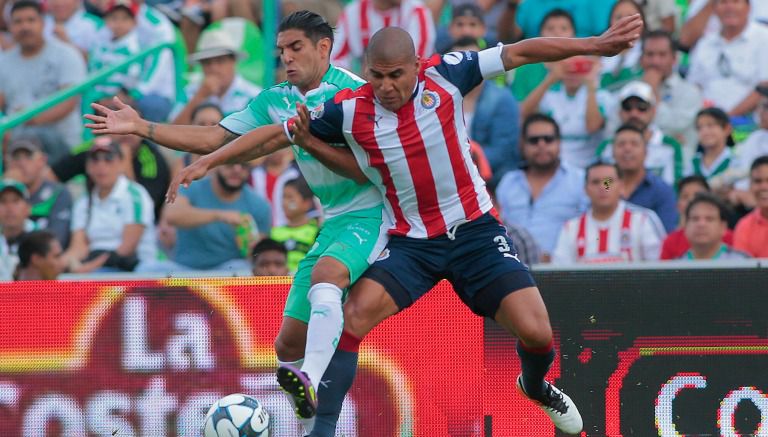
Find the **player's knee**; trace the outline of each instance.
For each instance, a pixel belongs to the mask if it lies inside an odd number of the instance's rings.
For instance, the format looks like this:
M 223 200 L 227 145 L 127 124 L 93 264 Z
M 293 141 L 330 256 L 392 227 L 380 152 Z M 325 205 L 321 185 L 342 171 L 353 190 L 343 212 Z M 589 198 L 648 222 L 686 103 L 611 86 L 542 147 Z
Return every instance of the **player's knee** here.
M 359 338 L 363 338 L 372 328 L 372 322 L 375 318 L 375 313 L 374 308 L 362 301 L 353 299 L 349 299 L 344 306 L 344 329 Z
M 536 348 L 545 347 L 550 344 L 553 338 L 551 327 L 549 323 L 533 320 L 528 323 L 524 323 L 518 326 L 517 333 L 518 337 L 527 347 Z
M 289 362 L 296 361 L 302 359 L 304 356 L 305 345 L 298 339 L 292 336 L 278 335 L 275 340 L 274 345 L 277 356 L 279 360 Z
M 326 283 L 334 284 L 342 289 L 347 288 L 350 282 L 348 270 L 344 264 L 333 258 L 327 257 L 321 257 L 314 267 L 311 274 L 311 284 Z

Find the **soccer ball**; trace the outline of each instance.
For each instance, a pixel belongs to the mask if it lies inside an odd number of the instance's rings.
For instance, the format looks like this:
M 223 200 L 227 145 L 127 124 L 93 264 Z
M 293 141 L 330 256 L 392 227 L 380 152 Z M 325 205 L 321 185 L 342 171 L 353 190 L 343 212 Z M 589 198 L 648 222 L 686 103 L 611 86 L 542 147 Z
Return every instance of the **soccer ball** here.
M 269 437 L 269 415 L 258 400 L 252 397 L 241 394 L 231 394 L 219 400 L 212 405 L 206 416 L 203 429 L 205 437 Z

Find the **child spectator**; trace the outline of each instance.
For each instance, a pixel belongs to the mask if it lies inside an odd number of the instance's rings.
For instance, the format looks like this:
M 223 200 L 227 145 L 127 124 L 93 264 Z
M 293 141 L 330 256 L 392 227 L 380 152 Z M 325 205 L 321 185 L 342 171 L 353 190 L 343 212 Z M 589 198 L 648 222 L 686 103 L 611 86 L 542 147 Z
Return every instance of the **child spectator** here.
M 693 158 L 691 163 L 693 174 L 700 175 L 706 178 L 713 190 L 724 199 L 728 198 L 728 194 L 739 176 L 737 167 L 734 163 L 732 149 L 734 141 L 731 135 L 733 129 L 728 116 L 723 110 L 714 107 L 702 109 L 696 116 L 696 125 L 700 149 Z
M 110 32 L 111 38 L 100 40 L 92 50 L 89 60 L 89 71 L 97 71 L 118 64 L 141 51 L 138 37 L 136 16 L 140 6 L 133 0 L 111 0 L 107 7 L 104 17 L 106 25 Z M 135 62 L 123 73 L 117 73 L 113 75 L 103 84 L 96 87 L 99 92 L 105 95 L 115 95 L 122 89 L 128 90 L 132 95 L 137 96 L 140 75 L 141 65 Z
M 295 273 L 300 262 L 310 250 L 316 239 L 319 229 L 317 221 L 309 217 L 308 213 L 313 207 L 313 193 L 303 177 L 287 181 L 283 189 L 282 205 L 287 221 L 287 225 L 273 227 L 270 236 L 274 240 L 284 244 L 288 251 L 287 264 L 290 272 Z

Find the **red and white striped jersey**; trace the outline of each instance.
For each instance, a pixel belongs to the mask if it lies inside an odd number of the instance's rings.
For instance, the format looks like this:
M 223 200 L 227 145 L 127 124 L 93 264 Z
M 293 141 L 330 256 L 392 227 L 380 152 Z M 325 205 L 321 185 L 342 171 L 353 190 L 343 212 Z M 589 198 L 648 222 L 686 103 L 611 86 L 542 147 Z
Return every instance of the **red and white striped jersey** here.
M 463 96 L 481 83 L 484 78 L 494 77 L 504 72 L 500 46 L 478 52 L 452 52 L 441 57 L 436 55 L 423 64 L 412 98 L 396 112 L 391 112 L 379 104 L 369 83 L 354 91 L 344 90 L 313 112 L 310 130 L 313 135 L 329 143 L 349 145 L 363 171 L 382 193 L 386 206 L 395 222 L 389 234 L 420 238 L 432 238 L 446 234 L 452 226 L 476 219 L 492 209 L 490 197 L 473 161 L 462 107 Z
M 581 215 L 566 222 L 560 233 L 553 255 L 553 264 L 586 263 L 604 263 L 655 260 L 659 259 L 661 245 L 666 235 L 663 225 L 654 211 L 621 200 L 619 206 L 609 220 L 599 222 L 593 218 L 591 209 Z
M 384 11 L 376 9 L 373 4 L 373 0 L 356 0 L 346 6 L 337 23 L 335 41 L 331 57 L 332 64 L 350 69 L 352 60 L 361 58 L 372 35 L 377 31 L 385 27 L 393 26 L 402 28 L 408 32 L 413 39 L 417 55 L 423 59 L 434 53 L 435 30 L 432 16 L 430 10 L 419 0 L 403 0 L 399 6 Z

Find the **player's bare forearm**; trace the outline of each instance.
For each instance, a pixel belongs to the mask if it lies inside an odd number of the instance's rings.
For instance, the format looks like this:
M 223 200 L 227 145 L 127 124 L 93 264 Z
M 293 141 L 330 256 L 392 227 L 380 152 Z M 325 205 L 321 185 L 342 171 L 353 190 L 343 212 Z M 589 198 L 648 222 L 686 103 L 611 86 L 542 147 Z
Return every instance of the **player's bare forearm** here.
M 136 127 L 137 134 L 153 142 L 174 150 L 204 155 L 213 152 L 237 138 L 237 134 L 231 132 L 219 125 L 211 126 L 176 125 L 162 124 L 141 120 Z
M 219 148 L 205 157 L 210 169 L 223 164 L 247 162 L 267 155 L 275 151 L 288 146 L 290 143 L 284 133 L 283 127 L 278 124 L 274 124 L 257 128 Z
M 528 39 L 512 44 L 503 47 L 502 58 L 506 71 L 526 64 L 557 61 L 573 56 L 584 55 L 613 56 L 633 46 L 640 36 L 643 24 L 640 16 L 636 14 L 622 18 L 613 25 L 604 33 L 598 37 L 580 38 L 559 38 L 545 37 Z
M 353 180 L 359 184 L 367 183 L 368 179 L 359 166 L 352 151 L 346 147 L 334 147 L 313 136 L 309 136 L 302 145 L 302 147 L 325 166 L 336 173 L 340 175 Z

